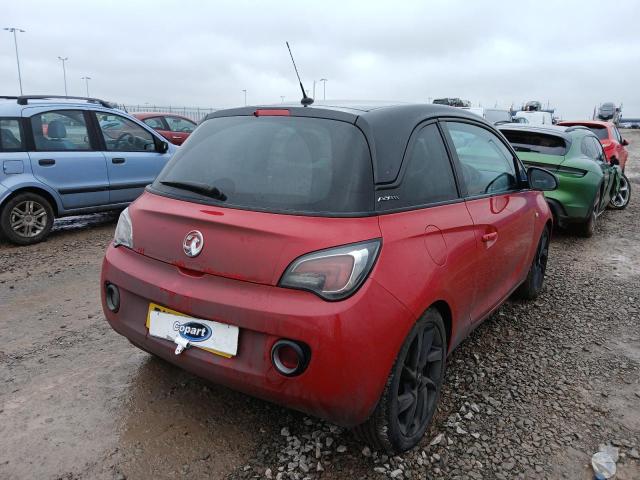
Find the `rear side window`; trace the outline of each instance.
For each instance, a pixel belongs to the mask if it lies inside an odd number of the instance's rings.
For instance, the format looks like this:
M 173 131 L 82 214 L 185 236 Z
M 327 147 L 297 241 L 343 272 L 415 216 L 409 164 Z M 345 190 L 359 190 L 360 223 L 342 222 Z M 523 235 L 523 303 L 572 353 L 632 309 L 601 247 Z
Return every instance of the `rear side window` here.
M 462 170 L 463 175 L 469 196 L 500 193 L 515 189 L 518 185 L 513 155 L 510 151 L 495 134 L 486 129 L 473 125 L 465 123 L 447 122 L 447 126 L 453 142 Z
M 19 119 L 0 119 L 0 151 L 25 151 L 24 140 Z
M 597 162 L 602 162 L 605 160 L 604 153 L 600 144 L 598 140 L 591 136 L 583 137 L 581 145 L 581 151 L 584 155 Z
M 186 133 L 191 133 L 195 129 L 196 125 L 195 123 L 185 119 L 179 117 L 167 116 L 165 118 L 169 126 L 170 131 Z
M 535 132 L 511 130 L 501 130 L 504 135 L 517 152 L 527 152 L 563 156 L 567 153 L 568 147 L 564 139 L 558 136 Z
M 395 202 L 393 206 L 415 206 L 452 200 L 458 197 L 453 171 L 437 125 L 433 124 L 423 128 L 417 135 L 406 158 L 407 166 L 403 178 L 402 184 L 398 192 L 399 202 Z
M 238 116 L 215 118 L 206 121 L 195 131 L 187 145 L 183 146 L 167 165 L 153 185 L 154 189 L 191 199 L 207 201 L 207 194 L 198 192 L 194 185 L 218 189 L 226 198 L 220 201 L 224 205 L 262 211 L 310 214 L 353 214 L 373 211 L 373 184 L 372 163 L 367 143 L 361 131 L 351 124 L 332 120 L 301 117 Z M 190 187 L 181 188 L 177 183 L 188 183 Z
M 36 150 L 41 151 L 84 151 L 91 150 L 89 135 L 83 111 L 64 110 L 39 113 L 32 116 L 31 121 Z

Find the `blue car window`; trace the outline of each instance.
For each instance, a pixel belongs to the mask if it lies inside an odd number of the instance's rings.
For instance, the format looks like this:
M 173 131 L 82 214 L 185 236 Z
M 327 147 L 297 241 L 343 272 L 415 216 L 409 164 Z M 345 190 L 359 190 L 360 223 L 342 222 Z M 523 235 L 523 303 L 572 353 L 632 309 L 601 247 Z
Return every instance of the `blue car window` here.
M 0 119 L 0 151 L 19 151 L 24 150 L 24 141 L 19 122 L 17 119 Z
M 144 151 L 155 152 L 155 144 L 153 135 L 145 129 L 136 123 L 122 116 L 110 113 L 102 112 L 96 112 L 97 119 L 108 151 L 120 151 L 129 152 Z
M 36 150 L 41 151 L 84 151 L 91 150 L 89 135 L 84 116 L 83 111 L 63 110 L 39 113 L 31 117 L 31 122 L 34 138 Z

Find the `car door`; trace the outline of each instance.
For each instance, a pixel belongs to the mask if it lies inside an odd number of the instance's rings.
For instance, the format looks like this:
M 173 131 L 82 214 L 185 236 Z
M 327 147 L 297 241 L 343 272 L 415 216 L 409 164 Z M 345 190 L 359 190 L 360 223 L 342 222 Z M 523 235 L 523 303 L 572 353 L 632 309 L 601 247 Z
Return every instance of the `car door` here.
M 99 148 L 98 140 L 92 132 L 89 111 L 77 109 L 56 109 L 37 107 L 23 109 L 22 115 L 29 118 L 33 139 L 29 154 L 31 166 L 35 177 L 58 193 L 65 210 L 70 210 L 104 205 L 109 203 L 109 184 L 105 157 Z
M 174 144 L 180 145 L 187 139 L 191 132 L 196 128 L 196 124 L 187 119 L 175 116 L 165 116 L 165 120 L 168 125 L 170 132 L 170 139 Z
M 101 133 L 108 174 L 110 203 L 124 203 L 133 201 L 141 194 L 145 187 L 152 182 L 171 156 L 174 150 L 170 147 L 164 154 L 159 149 L 160 141 L 155 135 L 141 125 L 126 117 L 109 111 L 94 111 L 95 117 Z
M 463 121 L 446 121 L 446 130 L 450 148 L 454 155 L 460 180 L 463 185 L 466 205 L 473 221 L 477 248 L 477 295 L 474 302 L 472 317 L 473 321 L 481 320 L 516 288 L 526 275 L 530 261 L 528 254 L 532 249 L 532 243 L 537 241 L 533 236 L 536 212 L 536 192 L 521 189 L 523 172 L 518 160 L 498 135 L 484 125 Z

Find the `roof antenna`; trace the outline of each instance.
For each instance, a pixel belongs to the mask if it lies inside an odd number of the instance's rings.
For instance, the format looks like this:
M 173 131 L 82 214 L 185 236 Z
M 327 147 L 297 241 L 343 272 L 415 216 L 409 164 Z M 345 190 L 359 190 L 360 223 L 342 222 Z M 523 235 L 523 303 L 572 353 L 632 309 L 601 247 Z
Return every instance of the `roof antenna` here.
M 306 107 L 314 103 L 314 99 L 307 96 L 299 75 L 290 47 L 288 42 L 287 40 L 286 44 L 290 54 L 291 58 L 299 83 L 303 96 L 302 101 L 301 99 L 301 104 Z

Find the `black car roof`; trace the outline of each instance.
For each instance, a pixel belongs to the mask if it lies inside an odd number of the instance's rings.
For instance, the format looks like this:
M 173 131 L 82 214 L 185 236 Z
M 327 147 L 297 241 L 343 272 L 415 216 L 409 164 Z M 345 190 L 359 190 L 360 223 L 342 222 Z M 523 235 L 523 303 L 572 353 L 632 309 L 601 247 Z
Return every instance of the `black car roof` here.
M 477 115 L 461 109 L 437 104 L 415 104 L 392 102 L 365 102 L 346 101 L 342 102 L 319 102 L 305 108 L 299 104 L 285 104 L 250 106 L 217 111 L 208 115 L 204 121 L 212 118 L 253 115 L 257 109 L 288 109 L 291 116 L 323 118 L 337 120 L 352 123 L 363 131 L 369 143 L 373 162 L 375 183 L 390 183 L 396 180 L 410 135 L 418 124 L 431 119 L 445 117 L 466 119 L 489 126 L 492 126 Z

